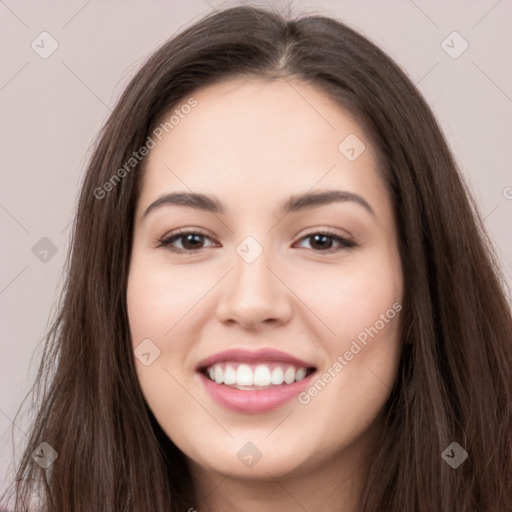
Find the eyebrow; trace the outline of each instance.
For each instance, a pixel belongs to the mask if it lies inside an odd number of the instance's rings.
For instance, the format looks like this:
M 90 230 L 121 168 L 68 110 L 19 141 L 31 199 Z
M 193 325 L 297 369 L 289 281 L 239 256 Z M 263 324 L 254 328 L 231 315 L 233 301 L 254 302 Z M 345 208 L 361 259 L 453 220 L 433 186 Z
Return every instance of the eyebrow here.
M 293 195 L 281 205 L 281 212 L 285 214 L 297 212 L 337 202 L 352 202 L 359 205 L 369 212 L 371 215 L 376 216 L 375 212 L 368 202 L 361 196 L 351 192 L 339 190 L 329 190 L 320 192 L 309 192 L 302 194 Z M 222 203 L 214 196 L 200 193 L 178 192 L 173 192 L 160 197 L 148 206 L 143 215 L 145 217 L 152 211 L 162 206 L 167 205 L 183 206 L 218 214 L 225 214 L 225 209 Z

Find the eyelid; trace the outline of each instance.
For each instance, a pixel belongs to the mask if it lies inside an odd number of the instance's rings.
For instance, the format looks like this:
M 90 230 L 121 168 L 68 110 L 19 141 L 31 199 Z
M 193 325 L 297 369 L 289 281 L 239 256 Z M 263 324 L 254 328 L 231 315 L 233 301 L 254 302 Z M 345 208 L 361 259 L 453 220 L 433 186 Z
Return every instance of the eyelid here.
M 340 228 L 333 228 L 325 226 L 318 226 L 320 227 L 307 228 L 307 230 L 300 232 L 295 238 L 299 240 L 304 238 L 310 236 L 317 234 L 323 234 L 335 237 L 343 238 L 344 240 L 356 243 L 357 242 L 356 237 L 351 234 L 347 231 Z

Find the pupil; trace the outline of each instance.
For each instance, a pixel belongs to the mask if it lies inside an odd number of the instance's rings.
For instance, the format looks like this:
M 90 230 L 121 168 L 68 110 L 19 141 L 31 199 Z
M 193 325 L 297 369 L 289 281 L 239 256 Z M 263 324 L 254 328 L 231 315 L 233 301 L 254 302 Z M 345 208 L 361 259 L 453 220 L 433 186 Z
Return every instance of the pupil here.
M 197 245 L 201 245 L 201 241 L 202 235 L 201 235 L 190 234 L 185 236 L 185 243 L 184 245 L 190 244 L 193 248 L 197 248 Z M 199 243 L 195 243 L 193 242 L 194 238 L 196 240 L 194 241 Z M 192 241 L 191 245 L 190 243 Z M 198 240 L 199 238 L 199 242 Z
M 317 235 L 319 234 L 315 235 L 314 234 L 313 239 L 314 241 L 312 245 L 314 246 L 318 241 L 320 238 L 320 248 L 326 248 L 326 244 L 325 243 L 326 239 L 330 239 L 330 237 L 326 235 Z M 331 244 L 327 244 L 328 247 Z M 323 240 L 323 244 L 322 242 Z

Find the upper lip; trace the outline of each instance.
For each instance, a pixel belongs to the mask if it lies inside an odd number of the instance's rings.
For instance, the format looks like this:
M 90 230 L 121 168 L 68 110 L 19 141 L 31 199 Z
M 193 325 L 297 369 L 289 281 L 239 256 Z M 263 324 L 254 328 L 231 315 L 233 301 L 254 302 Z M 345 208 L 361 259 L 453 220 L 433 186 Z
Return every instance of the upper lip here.
M 278 350 L 269 348 L 255 351 L 245 349 L 233 348 L 210 356 L 203 360 L 196 366 L 196 370 L 200 371 L 205 369 L 212 365 L 220 362 L 231 361 L 250 363 L 279 362 L 291 364 L 297 367 L 314 368 L 313 364 L 297 358 Z

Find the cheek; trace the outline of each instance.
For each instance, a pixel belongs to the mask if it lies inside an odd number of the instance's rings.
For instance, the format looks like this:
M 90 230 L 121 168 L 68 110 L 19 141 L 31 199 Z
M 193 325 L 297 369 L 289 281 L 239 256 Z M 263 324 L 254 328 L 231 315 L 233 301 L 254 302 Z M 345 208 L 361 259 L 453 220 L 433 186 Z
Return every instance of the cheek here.
M 396 377 L 401 349 L 399 336 L 400 314 L 402 307 L 402 275 L 398 254 L 392 250 L 368 252 L 367 257 L 350 266 L 341 266 L 324 275 L 317 273 L 309 284 L 315 293 L 310 294 L 310 306 L 334 333 L 323 337 L 324 347 L 329 357 L 323 372 L 302 397 L 302 402 L 333 437 L 340 436 L 338 430 L 342 424 L 348 437 L 355 436 L 369 426 L 382 408 L 388 397 Z M 324 294 L 320 293 L 323 281 Z
M 154 338 L 161 342 L 165 339 L 175 339 L 176 328 L 183 319 L 190 321 L 188 315 L 193 314 L 194 305 L 198 302 L 204 292 L 205 282 L 193 272 L 185 272 L 178 266 L 163 265 L 153 260 L 147 261 L 143 258 L 132 260 L 128 282 L 127 295 L 128 316 L 134 345 L 146 338 Z M 173 344 L 174 349 L 179 348 Z
M 193 287 L 186 287 L 180 281 L 179 272 L 166 268 L 165 273 L 155 262 L 136 255 L 131 262 L 127 288 L 127 305 L 129 324 L 137 374 L 142 391 L 150 407 L 160 423 L 164 425 L 169 421 L 160 414 L 173 414 L 185 405 L 187 398 L 180 386 L 185 357 L 188 349 L 186 337 L 180 335 L 179 331 L 183 322 L 179 323 L 180 318 L 186 319 L 187 310 L 193 302 L 190 291 Z M 149 362 L 139 355 L 150 352 Z
M 197 299 L 193 293 L 194 286 L 185 286 L 185 281 L 179 271 L 172 270 L 167 266 L 164 272 L 155 261 L 148 261 L 143 257 L 135 255 L 131 263 L 127 289 L 127 305 L 130 331 L 134 350 L 137 376 L 143 395 L 160 425 L 167 429 L 174 424 L 181 410 L 188 409 L 193 405 L 191 397 L 180 384 L 183 380 L 183 370 L 185 357 L 188 349 L 186 337 L 180 335 L 181 322 L 177 324 L 181 318 L 186 321 L 186 313 Z M 143 353 L 141 346 L 146 347 L 143 352 L 150 352 L 150 364 L 144 364 L 137 354 Z
M 396 311 L 392 305 L 396 303 L 402 304 L 402 280 L 399 259 L 391 249 L 390 251 L 368 251 L 363 258 L 356 257 L 336 265 L 317 266 L 314 271 L 302 269 L 299 277 L 289 277 L 295 281 L 294 290 L 315 315 L 323 332 L 322 339 L 330 353 L 334 355 L 349 349 L 351 342 L 359 336 L 364 342 L 366 330 L 377 324 L 378 332 L 382 331 L 383 336 L 392 336 L 392 324 L 398 324 L 394 319 Z
M 301 292 L 307 304 L 321 321 L 318 325 L 322 333 L 322 348 L 328 353 L 324 371 L 325 379 L 319 374 L 321 382 L 305 396 L 303 403 L 310 403 L 317 414 L 324 414 L 320 409 L 331 402 L 339 405 L 331 410 L 331 414 L 343 420 L 347 410 L 360 420 L 367 423 L 375 416 L 386 400 L 395 379 L 401 351 L 400 334 L 400 312 L 402 308 L 402 273 L 398 254 L 390 247 L 389 251 L 368 251 L 364 258 L 354 259 L 352 264 L 326 267 L 313 276 L 303 273 L 308 278 L 301 281 Z

